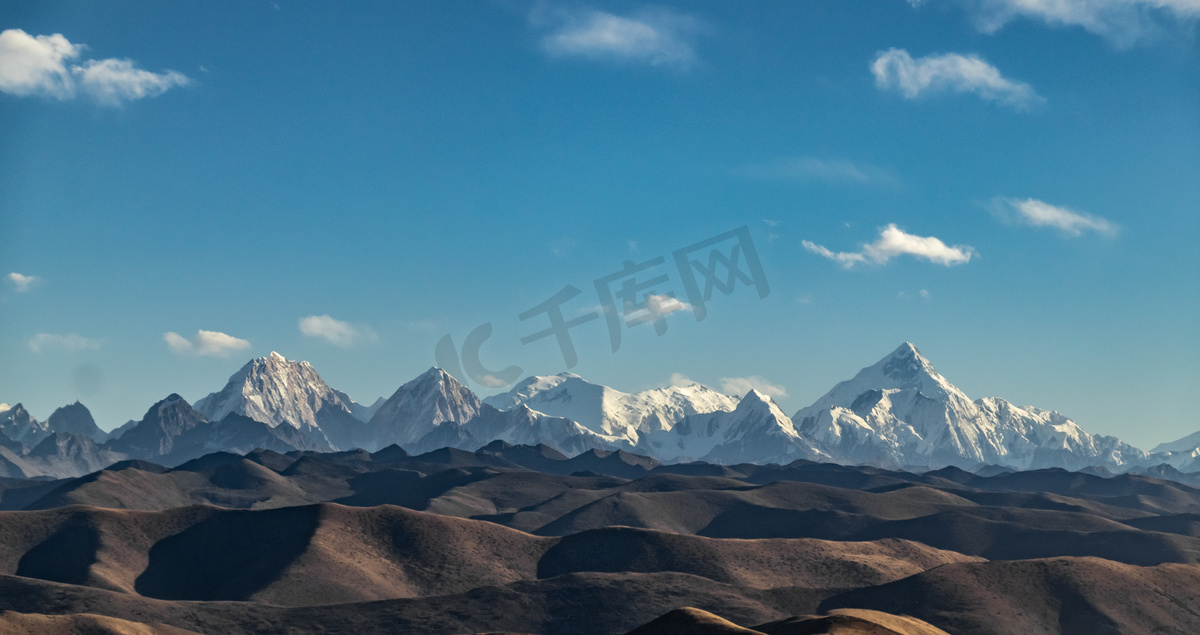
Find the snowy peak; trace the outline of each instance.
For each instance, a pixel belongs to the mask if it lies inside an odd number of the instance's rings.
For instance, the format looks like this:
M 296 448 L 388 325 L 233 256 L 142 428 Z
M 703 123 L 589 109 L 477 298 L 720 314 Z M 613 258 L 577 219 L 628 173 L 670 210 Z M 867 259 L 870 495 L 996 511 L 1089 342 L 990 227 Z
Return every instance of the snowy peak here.
M 797 412 L 793 418 L 803 429 L 805 420 L 822 410 L 841 408 L 858 412 L 870 405 L 876 404 L 886 395 L 890 404 L 901 404 L 905 407 L 931 408 L 935 404 L 943 404 L 935 408 L 963 411 L 972 410 L 972 403 L 966 395 L 937 372 L 929 361 L 910 343 L 906 342 L 878 362 L 859 371 L 854 378 L 839 383 L 814 404 Z
M 511 391 L 484 399 L 485 403 L 502 410 L 508 410 L 522 404 L 540 413 L 572 420 L 596 434 L 620 438 L 634 444 L 645 434 L 671 429 L 678 421 L 689 415 L 721 411 L 732 411 L 739 401 L 698 384 L 660 388 L 634 393 L 625 393 L 609 387 L 589 382 L 574 374 L 564 373 L 553 376 L 533 376 L 521 381 Z
M 406 447 L 414 444 L 445 422 L 466 423 L 480 412 L 482 404 L 477 396 L 447 373 L 435 366 L 402 386 L 380 406 L 367 424 L 373 447 L 384 447 L 393 443 Z
M 35 445 L 43 439 L 50 433 L 47 424 L 37 420 L 25 409 L 20 402 L 0 412 L 0 432 L 7 436 L 11 439 L 29 445 Z
M 762 393 L 755 389 L 751 389 L 747 394 L 742 397 L 735 410 L 746 410 L 765 407 L 769 408 L 774 405 L 770 397 Z
M 752 389 L 739 402 L 734 410 L 693 414 L 682 419 L 672 429 L 647 433 L 638 447 L 663 461 L 688 461 L 701 460 L 722 463 L 738 463 L 789 462 L 798 458 L 815 458 L 820 454 L 798 434 L 792 422 L 768 396 Z
M 951 395 L 966 398 L 964 394 L 938 373 L 930 362 L 919 351 L 913 344 L 906 342 L 875 364 L 860 371 L 856 379 L 873 383 L 873 387 L 879 389 L 914 389 L 931 398 L 943 398 Z
M 798 437 L 792 421 L 768 396 L 752 388 L 741 400 L 733 413 L 717 415 L 727 420 L 725 435 L 725 441 L 738 440 L 757 435 L 783 435 L 787 437 Z
M 891 466 L 971 467 L 982 462 L 1020 469 L 1060 466 L 1073 469 L 1100 464 L 1118 466 L 1142 459 L 1144 453 L 1111 437 L 1092 436 L 1062 414 L 1033 408 L 1017 408 L 1003 399 L 989 398 L 972 401 L 936 371 L 931 363 L 911 344 L 907 342 L 875 364 L 861 370 L 853 379 L 840 383 L 810 407 L 799 410 L 794 417 L 799 433 L 812 441 L 816 447 L 839 462 Z
M 1185 453 L 1189 454 L 1200 448 L 1200 432 L 1196 432 L 1174 441 L 1162 443 L 1158 445 L 1151 450 L 1152 453 Z
M 889 355 L 876 364 L 886 376 L 890 377 L 900 382 L 908 382 L 928 376 L 936 375 L 936 372 L 928 361 L 912 343 L 905 342 Z
M 327 413 L 322 417 L 318 414 L 325 410 L 332 410 L 342 414 L 352 416 L 350 408 L 336 391 L 327 385 L 308 362 L 288 360 L 276 351 L 267 356 L 251 360 L 231 376 L 224 388 L 196 402 L 195 408 L 211 420 L 220 420 L 231 413 L 242 415 L 274 427 L 285 423 L 302 430 L 322 427 L 319 418 L 327 418 L 333 413 Z

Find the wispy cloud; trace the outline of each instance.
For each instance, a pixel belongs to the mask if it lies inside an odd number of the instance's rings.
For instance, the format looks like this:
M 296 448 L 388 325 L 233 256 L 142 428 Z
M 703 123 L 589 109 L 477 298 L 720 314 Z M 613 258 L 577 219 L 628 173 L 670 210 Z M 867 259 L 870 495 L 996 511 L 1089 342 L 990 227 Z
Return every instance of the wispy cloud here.
M 670 295 L 664 294 L 651 294 L 646 297 L 646 310 L 657 316 L 661 316 L 681 311 L 689 311 L 693 310 L 693 306 L 686 302 L 677 299 Z
M 909 292 L 902 290 L 898 292 L 897 297 L 899 300 L 909 301 L 915 298 L 919 298 L 923 300 L 928 300 L 931 296 L 930 291 L 922 289 L 915 295 Z
M 304 336 L 320 338 L 340 347 L 346 348 L 361 340 L 374 340 L 378 337 L 369 327 L 352 325 L 348 322 L 336 319 L 328 315 L 314 315 L 300 318 L 299 323 L 299 329 Z
M 988 208 L 1002 221 L 1016 223 L 1035 227 L 1056 229 L 1067 235 L 1079 236 L 1086 232 L 1090 232 L 1108 236 L 1115 236 L 1119 231 L 1119 227 L 1114 223 L 1106 219 L 1054 205 L 1032 198 L 1022 199 L 998 197 L 989 201 Z
M 1109 40 L 1120 47 L 1127 47 L 1141 40 L 1153 38 L 1171 27 L 1188 30 L 1200 16 L 1200 3 L 1195 0 L 956 0 L 965 6 L 979 30 L 986 33 L 993 33 L 1016 19 L 1028 19 L 1056 27 L 1079 27 Z M 915 7 L 927 4 L 929 0 L 909 1 Z
M 530 15 L 530 21 L 536 27 L 547 30 L 541 41 L 543 49 L 550 55 L 564 57 L 578 57 L 604 61 L 638 63 L 661 67 L 688 68 L 698 61 L 693 39 L 703 30 L 702 23 L 694 17 L 664 8 L 647 8 L 626 17 L 592 9 L 567 10 L 559 8 L 551 9 L 542 6 Z
M 187 85 L 192 80 L 175 71 L 156 73 L 137 68 L 132 60 L 115 58 L 79 60 L 86 46 L 72 43 L 61 34 L 33 36 L 20 29 L 8 29 L 0 33 L 0 91 L 19 96 L 37 96 L 64 100 L 87 94 L 101 104 L 116 106 L 133 100 L 156 96 L 174 87 Z
M 685 387 L 700 384 L 683 373 L 675 372 L 677 373 L 672 373 L 669 379 L 668 385 L 674 387 Z
M 881 229 L 879 237 L 873 243 L 864 243 L 858 252 L 835 252 L 825 247 L 806 240 L 802 242 L 803 247 L 810 252 L 839 263 L 846 268 L 851 268 L 858 264 L 869 263 L 882 265 L 899 256 L 907 255 L 945 266 L 951 266 L 967 263 L 976 253 L 973 247 L 962 245 L 948 246 L 941 240 L 932 236 L 924 237 L 906 233 L 894 224 L 890 224 Z
M 948 92 L 973 93 L 985 100 L 994 101 L 1021 111 L 1045 101 L 1028 84 L 1004 78 L 998 69 L 977 56 L 951 53 L 927 56 L 915 59 L 906 50 L 893 48 L 879 53 L 870 66 L 879 90 L 896 92 L 908 99 L 915 99 L 927 95 Z
M 760 376 L 755 375 L 746 377 L 720 377 L 720 392 L 732 395 L 743 396 L 753 389 L 774 399 L 787 397 L 786 389 L 780 385 L 772 383 Z
M 30 348 L 35 354 L 50 349 L 69 351 L 90 351 L 99 349 L 102 343 L 98 340 L 88 338 L 75 334 L 60 334 L 38 333 L 27 342 Z
M 821 182 L 833 184 L 888 184 L 892 185 L 900 183 L 900 179 L 890 170 L 867 164 L 853 162 L 841 159 L 825 159 L 813 157 L 799 157 L 766 163 L 746 165 L 736 170 L 741 175 L 756 179 L 802 182 Z
M 169 348 L 177 354 L 191 354 L 207 356 L 229 357 L 233 352 L 251 349 L 251 342 L 221 332 L 202 330 L 198 330 L 196 335 L 190 340 L 174 332 L 166 332 L 163 337 Z
M 41 282 L 41 278 L 34 275 L 26 275 L 12 271 L 7 277 L 10 282 L 14 285 L 16 292 L 21 293 L 27 292 L 32 288 Z

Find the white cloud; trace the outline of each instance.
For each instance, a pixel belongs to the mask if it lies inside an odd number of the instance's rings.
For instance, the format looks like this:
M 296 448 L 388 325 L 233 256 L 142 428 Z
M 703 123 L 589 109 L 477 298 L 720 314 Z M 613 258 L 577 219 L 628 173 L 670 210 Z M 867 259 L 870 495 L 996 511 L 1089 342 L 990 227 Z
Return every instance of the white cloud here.
M 902 290 L 897 293 L 897 298 L 906 301 L 914 300 L 914 295 L 906 291 Z M 930 297 L 930 291 L 923 289 L 918 292 L 916 296 L 923 300 L 928 300 Z
M 301 318 L 299 322 L 300 331 L 306 336 L 322 338 L 336 345 L 344 348 L 352 345 L 356 342 L 363 339 L 373 340 L 378 338 L 368 327 L 356 326 L 344 321 L 338 320 L 328 315 L 314 315 Z
M 974 248 L 964 245 L 949 246 L 935 236 L 924 237 L 906 233 L 894 224 L 890 224 L 881 229 L 879 238 L 875 242 L 863 244 L 859 252 L 835 252 L 825 247 L 806 240 L 802 242 L 803 247 L 810 252 L 840 263 L 846 269 L 862 263 L 885 264 L 895 257 L 907 255 L 946 266 L 951 266 L 967 263 L 975 254 Z
M 686 68 L 695 63 L 697 56 L 692 42 L 696 34 L 702 30 L 699 21 L 692 17 L 665 9 L 647 9 L 627 17 L 590 9 L 573 11 L 540 9 L 531 14 L 530 19 L 533 25 L 551 30 L 541 41 L 546 53 L 557 56 L 575 56 L 598 60 L 645 63 L 654 66 Z
M 96 350 L 101 347 L 101 342 L 75 334 L 67 334 L 63 335 L 44 333 L 38 333 L 27 342 L 33 352 L 38 353 L 48 349 L 56 349 L 68 351 L 87 351 Z
M 72 44 L 61 34 L 32 36 L 19 29 L 8 29 L 0 33 L 0 91 L 20 96 L 33 95 L 65 99 L 73 95 L 73 81 L 64 61 L 79 56 L 81 47 Z
M 759 179 L 805 182 L 817 181 L 836 184 L 899 184 L 899 178 L 890 171 L 879 167 L 837 159 L 823 159 L 812 157 L 800 157 L 771 163 L 750 165 L 740 168 L 738 172 L 749 177 Z
M 720 377 L 720 392 L 731 395 L 743 396 L 753 389 L 774 399 L 787 397 L 787 393 L 784 387 L 772 383 L 759 375 L 745 377 Z
M 172 351 L 178 354 L 192 354 L 204 356 L 211 356 L 228 357 L 235 351 L 247 350 L 251 348 L 251 342 L 221 332 L 198 330 L 196 336 L 190 340 L 174 332 L 168 332 L 164 334 L 164 340 Z
M 482 385 L 489 388 L 497 388 L 506 386 L 512 383 L 512 382 L 490 374 L 484 374 L 477 376 L 472 376 L 472 379 L 476 380 Z
M 675 387 L 688 387 L 699 383 L 681 373 L 676 372 L 671 374 L 669 381 L 669 385 Z
M 1037 227 L 1053 228 L 1071 236 L 1079 236 L 1086 232 L 1092 232 L 1108 236 L 1115 236 L 1119 230 L 1117 225 L 1106 219 L 1071 210 L 1065 207 L 1055 206 L 1033 198 L 1021 199 L 997 197 L 991 200 L 989 206 L 993 213 L 1002 220 Z
M 876 85 L 880 90 L 897 92 L 907 99 L 915 99 L 924 95 L 950 91 L 976 94 L 983 99 L 998 102 L 1021 111 L 1044 101 L 1028 84 L 1004 78 L 998 69 L 977 56 L 950 53 L 914 59 L 906 50 L 893 48 L 877 54 L 871 66 Z
M 616 306 L 594 305 L 581 309 L 581 314 L 595 312 L 606 313 L 612 310 L 621 314 L 630 325 L 639 324 L 648 320 L 656 321 L 664 316 L 681 311 L 693 311 L 693 306 L 686 302 L 679 300 L 668 294 L 650 294 L 645 297 L 643 306 L 639 306 L 630 301 L 625 302 L 622 309 Z
M 100 102 L 109 105 L 118 105 L 125 101 L 129 101 L 160 95 L 173 87 L 187 85 L 190 81 L 187 77 L 175 71 L 158 74 L 134 67 L 133 62 L 127 59 L 106 59 L 104 60 L 89 60 L 82 65 L 71 68 L 81 89 L 95 98 Z
M 33 275 L 24 275 L 16 272 L 12 272 L 7 276 L 10 281 L 15 287 L 16 292 L 22 293 L 27 292 L 33 287 L 41 282 L 41 278 Z
M 1127 47 L 1142 39 L 1151 38 L 1162 33 L 1171 26 L 1187 29 L 1200 17 L 1200 3 L 1195 0 L 958 0 L 968 9 L 978 29 L 986 33 L 993 33 L 1012 21 L 1023 18 L 1041 22 L 1054 27 L 1077 27 L 1106 38 L 1118 46 Z M 912 3 L 917 6 L 926 2 Z
M 666 315 L 680 311 L 689 311 L 693 310 L 692 305 L 665 294 L 657 295 L 652 294 L 647 296 L 646 301 L 647 309 L 652 312 L 658 315 Z
M 801 245 L 808 251 L 828 259 L 836 261 L 843 265 L 844 267 L 849 268 L 859 263 L 865 262 L 866 258 L 862 253 L 852 252 L 835 252 L 821 245 L 816 244 L 808 240 L 804 240 Z
M 105 105 L 119 105 L 127 101 L 156 96 L 173 87 L 187 85 L 191 80 L 174 70 L 159 74 L 137 68 L 131 60 L 113 58 L 75 62 L 86 46 L 72 43 L 60 34 L 33 36 L 20 29 L 8 29 L 0 33 L 0 91 L 19 96 L 37 96 L 66 100 L 81 94 L 88 95 Z

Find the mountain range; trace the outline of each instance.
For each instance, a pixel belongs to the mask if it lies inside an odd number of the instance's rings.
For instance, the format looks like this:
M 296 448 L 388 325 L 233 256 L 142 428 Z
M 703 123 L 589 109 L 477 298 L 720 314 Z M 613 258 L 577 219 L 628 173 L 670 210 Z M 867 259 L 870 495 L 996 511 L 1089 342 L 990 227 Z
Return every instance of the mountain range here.
M 372 452 L 395 444 L 415 454 L 445 447 L 473 450 L 495 441 L 532 446 L 542 444 L 568 456 L 592 450 L 623 451 L 666 463 L 788 463 L 798 459 L 894 469 L 991 466 L 1019 470 L 1057 467 L 1098 473 L 1151 472 L 1165 478 L 1200 470 L 1200 432 L 1146 452 L 1113 437 L 1090 434 L 1065 415 L 990 397 L 972 400 L 940 374 L 914 345 L 906 343 L 789 418 L 770 397 L 753 389 L 738 399 L 697 384 L 626 393 L 567 374 L 528 377 L 507 392 L 482 399 L 444 370 L 433 368 L 399 387 L 392 395 L 365 406 L 327 384 L 308 362 L 288 360 L 277 353 L 248 361 L 221 389 L 191 403 L 174 394 L 152 406 L 140 420 L 130 422 L 107 434 L 98 427 L 86 407 L 79 402 L 57 409 L 45 422 L 33 418 L 22 405 L 0 404 L 0 477 L 77 476 L 122 460 L 142 460 L 173 466 L 215 451 L 247 452 L 255 450 L 328 452 L 361 448 Z

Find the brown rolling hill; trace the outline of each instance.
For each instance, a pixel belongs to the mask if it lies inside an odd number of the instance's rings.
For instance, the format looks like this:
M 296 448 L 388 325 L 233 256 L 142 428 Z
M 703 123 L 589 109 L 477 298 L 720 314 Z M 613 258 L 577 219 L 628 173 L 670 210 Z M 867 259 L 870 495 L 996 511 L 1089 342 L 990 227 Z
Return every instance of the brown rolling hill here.
M 877 611 L 858 609 L 833 610 L 828 615 L 816 616 L 796 616 L 748 628 L 740 626 L 710 612 L 690 607 L 685 607 L 670 612 L 628 633 L 627 635 L 947 635 L 946 632 L 918 619 L 906 616 L 897 616 Z
M 1200 489 L 1144 476 L 1111 477 L 1054 470 L 980 475 L 951 468 L 923 474 L 799 461 L 785 466 L 659 465 L 625 453 L 594 453 L 572 459 L 539 447 L 494 444 L 475 453 L 449 448 L 411 457 L 399 447 L 334 453 L 254 451 L 243 456 L 219 451 L 171 468 L 130 460 L 80 478 L 55 480 L 0 479 L 0 541 L 0 631 L 97 632 L 372 632 L 472 633 L 495 632 L 619 634 L 640 628 L 692 628 L 692 632 L 823 633 L 926 633 L 926 627 L 953 633 L 1200 633 Z
M 690 607 L 684 607 L 670 612 L 628 633 L 628 635 L 762 635 L 761 632 L 742 627 L 709 612 Z
M 1119 633 L 1131 635 L 1158 633 L 1200 633 L 1200 566 L 1167 564 L 1144 568 L 1093 558 L 1056 558 L 1039 560 L 955 564 L 941 567 L 890 584 L 850 591 L 823 602 L 821 610 L 854 607 L 911 615 L 954 633 L 1002 634 L 1049 633 L 1082 634 Z
M 7 611 L 0 613 L 0 632 L 11 635 L 195 635 L 195 631 L 187 630 L 159 623 L 141 623 L 93 614 L 53 615 L 30 614 Z
M 757 590 L 719 583 L 706 578 L 678 573 L 576 573 L 545 579 L 479 587 L 463 594 L 291 608 L 255 602 L 178 602 L 0 574 L 0 610 L 69 615 L 87 613 L 140 622 L 154 622 L 194 631 L 230 633 L 363 632 L 471 633 L 524 632 L 550 635 L 626 633 L 680 607 L 696 607 L 762 633 L 839 632 L 834 630 L 795 630 L 810 618 L 793 616 L 871 615 L 865 611 L 912 617 L 951 634 L 1014 635 L 1032 633 L 1129 633 L 1199 633 L 1200 570 L 1191 565 L 1132 566 L 1091 559 L 1062 558 L 1011 562 L 983 562 L 946 565 L 892 583 L 850 591 L 791 589 Z M 883 628 L 904 632 L 884 622 Z
M 744 588 L 850 588 L 892 581 L 942 565 L 979 559 L 900 540 L 842 543 L 813 540 L 722 540 L 626 528 L 607 528 L 565 537 L 538 537 L 490 523 L 414 511 L 392 506 L 357 508 L 326 504 L 252 511 L 191 506 L 157 513 L 72 507 L 36 512 L 0 513 L 0 573 L 170 600 L 207 601 L 258 601 L 290 606 L 455 594 L 485 586 L 589 572 L 622 573 L 678 572 Z

